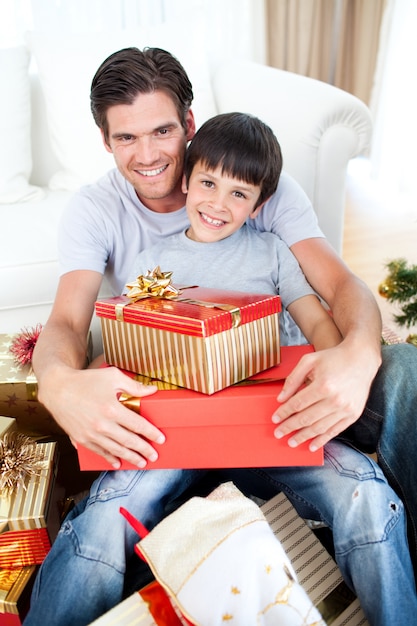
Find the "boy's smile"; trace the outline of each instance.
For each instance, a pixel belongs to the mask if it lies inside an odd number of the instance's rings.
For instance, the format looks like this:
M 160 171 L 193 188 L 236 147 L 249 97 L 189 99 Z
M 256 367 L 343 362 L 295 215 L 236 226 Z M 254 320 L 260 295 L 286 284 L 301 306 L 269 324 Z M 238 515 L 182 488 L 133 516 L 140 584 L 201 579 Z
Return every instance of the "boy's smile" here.
M 183 181 L 183 191 L 187 193 L 187 213 L 191 225 L 187 232 L 188 238 L 205 243 L 214 242 L 226 238 L 238 230 L 246 221 L 249 217 L 254 218 L 259 212 L 261 205 L 255 209 L 261 190 L 259 186 L 237 179 L 223 172 L 221 165 L 210 171 L 200 160 L 194 167 L 189 180 L 187 189 L 185 181 Z

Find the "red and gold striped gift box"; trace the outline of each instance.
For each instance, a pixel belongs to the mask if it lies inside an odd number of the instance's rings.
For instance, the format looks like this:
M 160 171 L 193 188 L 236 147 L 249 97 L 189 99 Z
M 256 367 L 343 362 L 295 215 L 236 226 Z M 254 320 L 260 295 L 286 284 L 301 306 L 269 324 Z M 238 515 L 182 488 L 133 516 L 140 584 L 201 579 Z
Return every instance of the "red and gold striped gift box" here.
M 57 445 L 54 441 L 47 443 L 38 443 L 36 447 L 39 461 L 43 462 L 43 467 L 36 473 L 26 479 L 25 488 L 21 486 L 10 495 L 1 495 L 0 500 L 0 567 L 6 569 L 41 563 L 48 552 L 51 544 L 47 529 L 53 491 L 57 469 Z
M 155 297 L 144 298 L 133 303 L 126 295 L 96 301 L 95 311 L 101 322 L 105 358 L 107 363 L 143 375 L 207 394 L 212 394 L 280 363 L 279 314 L 281 309 L 279 296 L 263 295 L 195 287 L 181 290 L 179 297 L 174 299 Z

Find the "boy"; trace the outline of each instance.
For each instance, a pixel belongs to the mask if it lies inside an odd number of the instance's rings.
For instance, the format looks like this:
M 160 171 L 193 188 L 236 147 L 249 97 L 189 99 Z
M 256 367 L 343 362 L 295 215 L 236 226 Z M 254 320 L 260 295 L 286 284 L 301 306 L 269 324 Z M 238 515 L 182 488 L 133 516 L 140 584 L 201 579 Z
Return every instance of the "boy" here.
M 275 234 L 253 230 L 249 225 L 277 187 L 282 166 L 282 159 L 279 144 L 271 129 L 255 117 L 240 113 L 229 113 L 214 117 L 201 127 L 192 140 L 185 156 L 183 190 L 187 194 L 186 207 L 190 225 L 187 229 L 140 253 L 135 264 L 133 275 L 137 276 L 158 265 L 164 270 L 173 272 L 173 282 L 210 287 L 219 286 L 242 291 L 280 294 L 283 307 L 280 330 L 282 345 L 303 343 L 307 339 L 318 351 L 336 345 L 341 339 L 338 329 L 305 278 L 295 258 L 285 244 Z M 333 490 L 328 490 L 326 486 L 332 456 L 356 458 L 357 468 L 380 470 L 371 460 L 340 442 L 330 442 L 325 448 L 325 468 L 269 468 L 250 470 L 223 470 L 222 479 L 231 478 L 246 493 L 269 498 L 281 488 L 305 516 L 314 514 L 311 504 L 320 503 L 320 519 L 327 522 L 335 534 L 336 558 L 348 583 L 358 595 L 370 624 L 390 624 L 398 613 L 386 595 L 400 593 L 403 583 L 408 580 L 410 591 L 410 612 L 417 606 L 410 556 L 406 556 L 406 563 L 398 564 L 405 576 L 402 583 L 377 576 L 371 585 L 359 575 L 359 561 L 355 560 L 355 569 L 347 574 L 344 550 L 339 542 L 339 524 L 350 515 L 357 516 L 357 526 L 369 529 L 370 534 L 359 550 L 361 564 L 378 525 L 373 508 L 360 505 L 354 513 L 351 509 L 351 494 L 363 490 L 363 485 L 331 470 Z M 370 502 L 385 493 L 388 498 L 394 495 L 388 485 L 372 480 L 368 485 Z M 300 496 L 307 501 L 312 478 L 323 483 L 315 485 L 314 497 L 305 508 L 300 505 Z M 339 499 L 339 511 L 331 510 L 334 492 L 345 495 Z M 381 544 L 377 539 L 375 553 L 371 556 L 381 562 Z M 198 474 L 179 471 L 183 481 L 188 477 L 188 484 Z M 145 476 L 148 492 L 156 470 Z M 167 492 L 159 481 L 162 499 L 167 500 Z M 403 524 L 400 533 L 406 547 L 406 532 Z

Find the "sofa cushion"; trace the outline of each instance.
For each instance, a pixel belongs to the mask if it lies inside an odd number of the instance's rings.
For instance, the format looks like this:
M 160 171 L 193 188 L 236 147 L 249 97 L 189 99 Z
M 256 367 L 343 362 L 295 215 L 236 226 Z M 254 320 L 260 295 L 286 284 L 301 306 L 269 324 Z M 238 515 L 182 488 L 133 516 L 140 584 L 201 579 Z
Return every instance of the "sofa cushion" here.
M 0 102 L 0 204 L 5 204 L 34 199 L 43 195 L 42 190 L 29 184 L 28 180 L 30 175 L 32 166 L 31 147 L 31 117 L 29 93 L 30 87 L 28 70 L 29 54 L 24 46 L 14 47 L 15 48 L 0 49 L 0 85 L 2 85 L 2 95 Z
M 52 147 L 62 168 L 50 178 L 49 185 L 50 189 L 75 190 L 82 184 L 92 182 L 114 165 L 112 157 L 103 147 L 99 130 L 95 125 L 90 110 L 89 96 L 91 81 L 100 63 L 110 54 L 119 49 L 130 46 L 144 47 L 149 46 L 161 47 L 173 53 L 185 67 L 193 84 L 195 99 L 193 108 L 198 125 L 216 113 L 204 45 L 199 32 L 195 29 L 187 29 L 184 23 L 180 24 L 181 30 L 171 23 L 133 31 L 124 31 L 111 33 L 68 35 L 63 43 L 58 36 L 30 32 L 26 38 L 35 58 L 46 103 Z M 188 34 L 182 37 L 181 32 Z
M 16 332 L 23 326 L 46 322 L 58 283 L 59 271 L 57 257 L 57 225 L 71 194 L 67 192 L 51 192 L 45 190 L 43 198 L 35 202 L 24 202 L 16 203 L 11 207 L 3 207 L 8 216 L 2 223 L 2 244 L 0 248 L 0 283 L 2 287 L 0 291 L 0 324 L 1 332 Z

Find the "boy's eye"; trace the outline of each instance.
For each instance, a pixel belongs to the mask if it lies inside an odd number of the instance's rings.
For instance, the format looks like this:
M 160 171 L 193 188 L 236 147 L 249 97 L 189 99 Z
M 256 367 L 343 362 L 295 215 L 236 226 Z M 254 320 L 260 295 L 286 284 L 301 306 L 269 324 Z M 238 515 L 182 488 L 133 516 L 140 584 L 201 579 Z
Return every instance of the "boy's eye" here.
M 210 188 L 214 187 L 214 183 L 211 181 L 207 180 L 203 180 L 202 183 L 202 185 L 207 187 Z
M 234 195 L 239 198 L 245 199 L 246 196 L 241 192 L 240 191 L 236 191 L 235 190 Z

